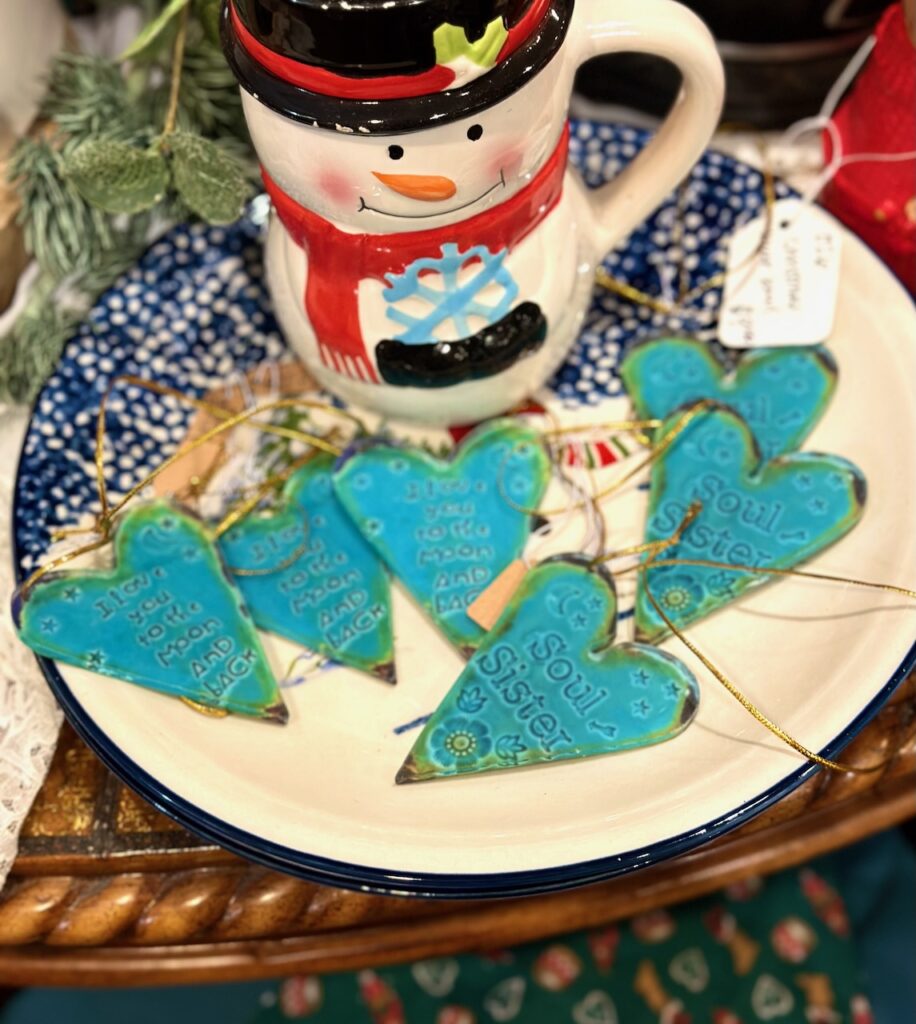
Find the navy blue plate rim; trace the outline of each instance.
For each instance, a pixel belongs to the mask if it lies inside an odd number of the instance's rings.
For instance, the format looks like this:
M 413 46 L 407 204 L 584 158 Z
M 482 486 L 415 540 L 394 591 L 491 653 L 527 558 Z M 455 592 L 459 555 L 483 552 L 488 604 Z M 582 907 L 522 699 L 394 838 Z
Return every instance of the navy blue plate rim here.
M 36 656 L 45 678 L 77 733 L 115 775 L 158 809 L 194 833 L 246 859 L 275 870 L 321 884 L 384 895 L 455 899 L 505 898 L 538 895 L 595 883 L 649 866 L 690 851 L 729 832 L 788 795 L 821 768 L 815 763 L 802 765 L 768 790 L 717 819 L 650 846 L 603 858 L 528 871 L 482 874 L 403 873 L 388 869 L 337 861 L 279 845 L 215 818 L 157 781 L 95 725 L 51 660 Z M 854 719 L 818 753 L 829 760 L 860 732 L 916 665 L 916 641 L 889 680 Z M 13 547 L 17 578 L 21 582 L 22 553 L 14 530 Z M 14 500 L 14 522 L 19 501 L 18 488 Z
M 333 860 L 279 845 L 216 818 L 161 784 L 97 727 L 51 660 L 36 655 L 40 668 L 75 731 L 115 775 L 163 813 L 197 835 L 257 864 L 320 884 L 383 895 L 426 897 L 444 899 L 475 899 L 532 896 L 593 884 L 640 869 L 688 852 L 735 829 L 791 793 L 821 768 L 814 763 L 803 764 L 764 792 L 710 822 L 645 847 L 602 858 L 521 872 L 473 874 L 408 873 Z M 916 665 L 916 639 L 890 679 L 836 737 L 818 752 L 822 758 L 832 758 L 862 730 Z M 22 581 L 23 550 L 15 526 L 19 518 L 21 488 L 15 487 L 11 522 L 13 558 L 17 580 Z M 30 420 L 19 454 L 16 475 L 18 481 L 31 426 Z M 901 285 L 900 294 L 913 301 Z M 859 242 L 873 256 L 873 250 Z

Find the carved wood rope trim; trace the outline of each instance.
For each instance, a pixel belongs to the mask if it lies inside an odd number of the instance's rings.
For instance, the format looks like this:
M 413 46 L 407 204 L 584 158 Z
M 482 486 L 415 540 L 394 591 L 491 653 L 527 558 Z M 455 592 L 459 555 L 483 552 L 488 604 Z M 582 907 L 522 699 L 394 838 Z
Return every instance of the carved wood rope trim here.
M 121 947 L 166 947 L 189 943 L 227 943 L 246 940 L 335 933 L 404 925 L 457 915 L 485 915 L 498 905 L 517 917 L 527 906 L 558 910 L 556 931 L 584 926 L 603 913 L 606 919 L 637 911 L 635 898 L 627 898 L 629 878 L 616 879 L 583 892 L 510 901 L 461 903 L 386 898 L 325 888 L 238 861 L 226 866 L 188 868 L 187 854 L 174 853 L 175 870 L 117 872 L 117 858 L 110 859 L 111 873 L 91 876 L 39 874 L 31 863 L 28 877 L 14 873 L 0 897 L 0 947 L 41 943 L 58 949 L 116 944 Z M 820 772 L 781 802 L 734 833 L 676 860 L 640 871 L 640 888 L 659 904 L 697 895 L 751 871 L 771 870 L 849 842 L 916 812 L 916 677 L 911 677 L 843 754 L 845 760 L 860 764 L 897 752 L 880 777 Z

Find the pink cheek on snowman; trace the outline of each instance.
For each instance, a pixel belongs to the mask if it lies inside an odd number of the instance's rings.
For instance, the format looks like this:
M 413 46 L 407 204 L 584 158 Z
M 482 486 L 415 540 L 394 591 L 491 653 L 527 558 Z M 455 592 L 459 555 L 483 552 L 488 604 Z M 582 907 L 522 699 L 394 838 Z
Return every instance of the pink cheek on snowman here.
M 358 188 L 342 173 L 332 170 L 325 170 L 319 175 L 317 184 L 322 197 L 330 204 L 339 206 L 352 204 L 358 196 Z
M 489 164 L 489 176 L 496 181 L 502 176 L 507 180 L 511 180 L 521 174 L 524 156 L 522 148 L 511 148 L 499 152 L 492 157 Z

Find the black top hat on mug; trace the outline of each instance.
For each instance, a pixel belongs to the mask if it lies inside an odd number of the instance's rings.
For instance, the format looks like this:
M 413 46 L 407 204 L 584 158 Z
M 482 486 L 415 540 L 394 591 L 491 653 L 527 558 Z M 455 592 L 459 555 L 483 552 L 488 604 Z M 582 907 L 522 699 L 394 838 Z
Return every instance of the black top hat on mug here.
M 269 107 L 287 117 L 324 128 L 364 134 L 399 134 L 466 117 L 510 95 L 550 60 L 562 44 L 572 11 L 571 0 L 304 0 L 227 0 L 222 11 L 222 40 L 230 66 L 243 87 Z

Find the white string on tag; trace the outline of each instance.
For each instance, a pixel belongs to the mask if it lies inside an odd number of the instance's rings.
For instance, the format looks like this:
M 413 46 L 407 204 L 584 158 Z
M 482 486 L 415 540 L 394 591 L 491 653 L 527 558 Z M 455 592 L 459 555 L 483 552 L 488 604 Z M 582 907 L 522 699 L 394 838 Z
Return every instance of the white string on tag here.
M 869 58 L 876 44 L 876 39 L 873 34 L 863 42 L 830 88 L 817 115 L 801 119 L 788 127 L 776 145 L 783 149 L 796 144 L 804 135 L 814 131 L 826 131 L 831 141 L 831 158 L 812 184 L 801 193 L 802 202 L 808 205 L 813 204 L 824 189 L 843 167 L 856 163 L 867 162 L 897 162 L 916 159 L 916 150 L 889 152 L 869 152 L 853 154 L 844 153 L 841 136 L 832 118 L 845 94 Z
M 830 140 L 831 159 L 798 198 L 778 200 L 766 219 L 760 217 L 736 229 L 729 240 L 724 287 L 718 330 L 719 341 L 726 347 L 741 348 L 810 345 L 826 341 L 832 332 L 839 289 L 841 236 L 837 223 L 814 204 L 824 189 L 843 168 L 855 163 L 908 161 L 916 159 L 916 151 L 845 153 L 839 129 L 832 119 L 838 105 L 875 48 L 873 35 L 861 45 L 828 92 L 818 114 L 792 124 L 772 148 L 782 151 L 797 144 L 802 137 L 812 132 L 826 133 Z
M 566 503 L 559 517 L 549 517 L 531 535 L 531 540 L 521 558 L 528 570 L 541 560 L 540 553 L 562 532 L 577 513 L 582 513 L 585 524 L 583 540 L 576 549 L 587 555 L 595 554 L 603 548 L 603 524 L 594 501 L 594 478 L 589 474 L 590 491 L 566 472 L 562 472 L 557 467 L 556 476 L 565 490 Z M 559 466 L 559 459 L 554 455 L 552 460 L 555 467 Z

